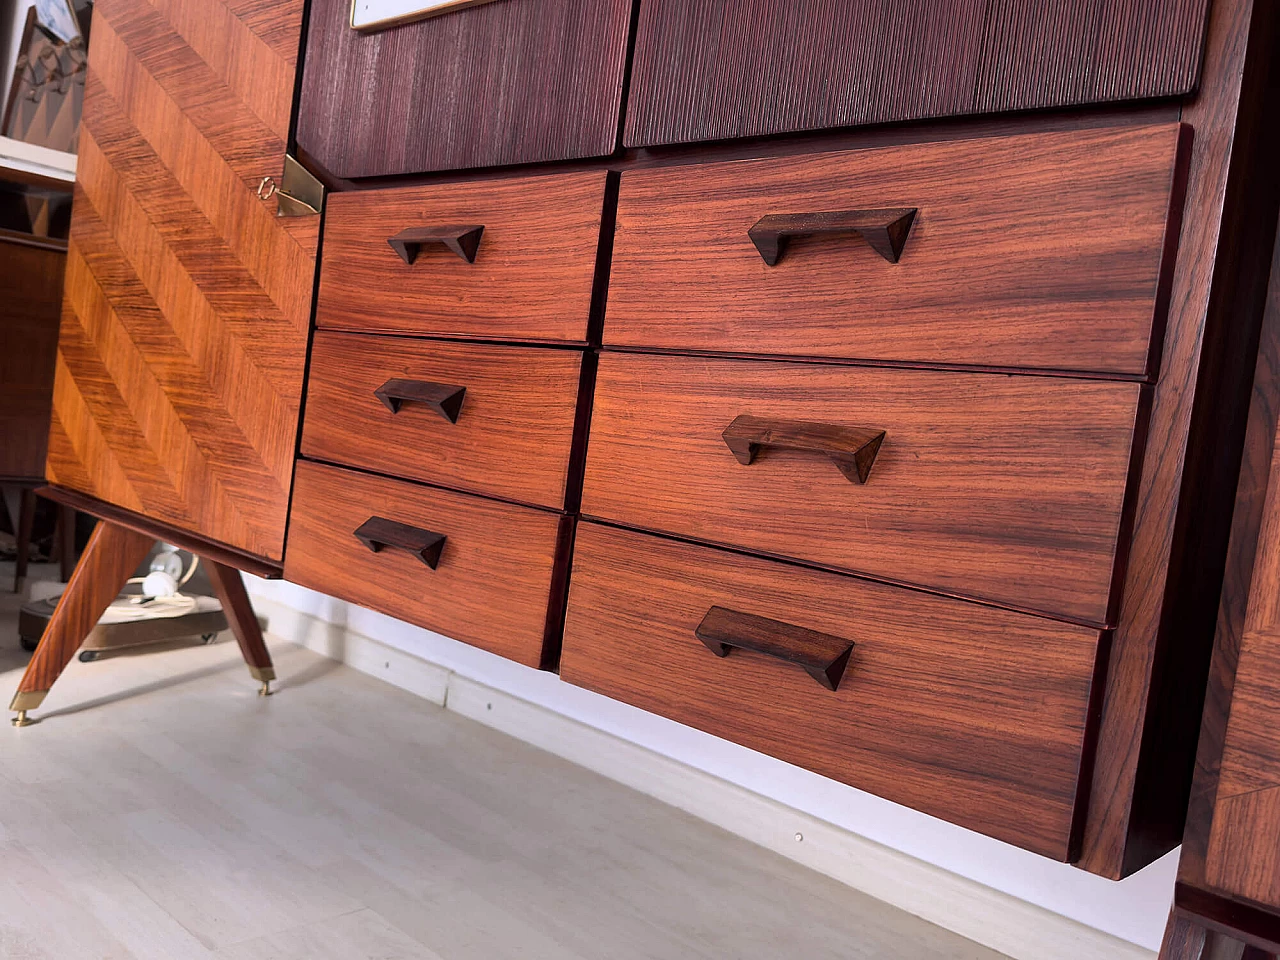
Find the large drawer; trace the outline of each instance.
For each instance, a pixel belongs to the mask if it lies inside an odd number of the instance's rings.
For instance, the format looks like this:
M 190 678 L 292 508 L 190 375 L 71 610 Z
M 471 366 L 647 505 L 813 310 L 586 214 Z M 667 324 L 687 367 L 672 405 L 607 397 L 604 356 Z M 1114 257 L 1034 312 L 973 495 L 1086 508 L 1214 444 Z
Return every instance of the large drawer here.
M 1107 622 L 1134 435 L 1145 389 L 1134 383 L 1073 380 L 1065 378 L 605 353 L 600 360 L 582 502 L 582 513 L 629 525 L 733 546 L 1099 625 Z M 752 445 L 753 461 L 744 466 L 723 435 L 734 422 L 737 449 Z M 848 464 L 870 454 L 875 457 L 865 484 Z
M 802 3 L 753 0 L 644 0 L 640 7 L 626 120 L 626 145 L 633 146 L 763 135 L 910 119 L 1180 95 L 1195 89 L 1201 64 L 1208 0 L 1053 0 L 806 0 Z
M 580 351 L 426 341 L 319 331 L 314 340 L 301 451 L 306 456 L 557 509 L 564 507 L 583 359 Z
M 284 571 L 288 580 L 422 626 L 529 666 L 544 666 L 551 640 L 558 637 L 563 601 L 561 594 L 573 524 L 571 517 L 300 460 L 297 466 Z M 434 534 L 445 536 L 442 548 Z M 376 551 L 360 537 L 373 541 Z
M 1185 127 L 1172 124 L 908 145 L 798 157 L 629 171 L 622 176 L 604 340 L 606 344 L 726 352 L 1150 375 L 1158 355 L 1181 202 L 1177 179 Z M 907 228 L 895 263 L 888 224 Z M 783 241 L 775 265 L 765 263 L 772 236 Z M 810 214 L 851 214 L 818 222 Z
M 937 816 L 1057 859 L 1070 859 L 1073 820 L 1099 634 L 1093 630 L 846 577 L 584 523 L 578 533 L 561 665 L 564 679 Z M 834 691 L 785 658 L 794 645 L 795 627 L 854 644 Z M 730 619 L 712 609 L 776 622 L 741 634 L 722 629 Z M 783 637 L 776 657 L 747 649 Z M 723 658 L 712 654 L 699 629 L 708 636 Z
M 420 335 L 583 342 L 587 337 L 607 180 L 604 170 L 565 175 L 482 181 L 369 191 L 336 192 L 328 197 L 316 323 L 321 328 Z M 390 241 L 397 237 L 405 252 L 399 252 Z M 483 227 L 476 244 L 475 228 Z

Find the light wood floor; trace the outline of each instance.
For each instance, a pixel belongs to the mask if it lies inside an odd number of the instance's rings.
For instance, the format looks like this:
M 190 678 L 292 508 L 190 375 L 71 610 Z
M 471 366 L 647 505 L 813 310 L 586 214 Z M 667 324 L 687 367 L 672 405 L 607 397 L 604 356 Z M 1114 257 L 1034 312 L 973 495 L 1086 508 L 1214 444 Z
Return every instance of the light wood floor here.
M 998 955 L 833 882 L 638 793 L 295 646 L 272 646 L 282 680 L 277 697 L 258 698 L 232 641 L 71 666 L 46 702 L 43 723 L 24 729 L 0 728 L 0 958 L 11 960 L 94 960 L 218 958 L 222 960 L 698 960 L 998 959 Z M 0 696 L 7 702 L 26 657 L 17 647 L 14 597 L 0 594 Z

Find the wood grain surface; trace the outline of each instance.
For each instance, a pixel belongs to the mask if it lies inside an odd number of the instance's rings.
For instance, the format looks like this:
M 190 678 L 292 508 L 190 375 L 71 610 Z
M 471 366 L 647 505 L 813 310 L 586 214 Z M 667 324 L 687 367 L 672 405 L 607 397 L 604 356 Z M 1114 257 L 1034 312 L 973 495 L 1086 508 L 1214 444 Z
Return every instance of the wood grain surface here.
M 1162 268 L 1167 226 L 1181 209 L 1175 186 L 1182 127 L 1169 124 L 918 144 L 758 161 L 627 171 L 622 176 L 604 342 L 609 345 L 1011 367 L 1030 367 L 1144 375 L 1154 372 L 1149 356 L 1163 326 Z M 764 216 L 890 207 L 919 208 L 897 264 L 891 263 L 854 235 L 795 238 L 776 267 L 764 264 L 747 232 Z
M 1241 640 L 1229 721 L 1226 732 L 1205 863 L 1205 882 L 1209 888 L 1280 910 L 1280 625 L 1274 622 L 1266 629 L 1248 632 Z M 1263 586 L 1272 605 L 1278 592 L 1272 582 Z
M 560 620 L 556 619 L 554 636 L 548 636 L 549 605 L 562 610 L 562 601 L 552 593 L 558 567 L 568 563 L 568 544 L 559 542 L 560 527 L 573 521 L 553 512 L 509 505 L 486 499 L 303 461 L 298 466 L 285 567 L 286 579 L 435 631 L 535 668 L 543 663 L 544 647 L 558 644 Z M 374 515 L 447 536 L 436 570 L 409 553 L 388 548 L 373 553 L 352 533 Z
M 1179 872 L 1181 883 L 1202 886 L 1206 883 L 1205 862 L 1209 840 L 1241 646 L 1247 631 L 1266 631 L 1277 618 L 1277 579 L 1280 575 L 1280 552 L 1276 525 L 1280 520 L 1280 477 L 1277 473 L 1277 434 L 1280 429 L 1280 244 L 1275 244 L 1268 295 L 1260 337 L 1249 412 L 1212 657 Z
M 305 360 L 319 218 L 277 219 L 274 203 L 254 196 L 262 176 L 280 176 L 286 145 L 304 0 L 202 4 L 162 0 L 103 0 L 96 4 L 57 366 L 48 466 L 50 481 L 262 557 L 281 558 Z
M 587 523 L 579 527 L 561 667 L 562 678 L 942 818 L 1058 859 L 1067 858 L 1098 636 L 1093 630 Z M 710 608 L 719 605 L 853 640 L 855 648 L 838 691 L 825 690 L 798 667 L 741 649 L 722 659 L 712 655 L 694 633 Z
M 154 545 L 154 539 L 102 520 L 97 525 L 22 677 L 11 709 L 27 709 L 21 700 L 26 694 L 32 708 L 37 706 L 75 654 L 88 634 Z
M 1082 866 L 1105 876 L 1121 877 L 1151 862 L 1181 842 L 1194 763 L 1193 751 L 1222 581 L 1276 221 L 1280 133 L 1272 111 L 1280 92 L 1277 82 L 1280 7 L 1243 0 L 1214 0 L 1211 11 L 1201 94 L 1184 107 L 1183 118 L 1196 131 L 1188 169 L 1186 209 L 1173 278 L 1158 384 L 1154 395 L 1118 623 L 1111 647 Z
M 564 508 L 583 356 L 577 351 L 460 344 L 366 336 L 320 331 L 314 339 L 301 450 L 303 455 L 459 489 L 560 509 Z M 464 386 L 466 391 L 456 424 L 422 404 L 406 403 L 394 414 L 373 394 L 387 379 L 397 377 L 438 381 Z
M 369 332 L 582 342 L 586 340 L 605 194 L 606 172 L 601 170 L 556 176 L 530 177 L 371 191 L 340 192 L 329 196 L 317 310 L 318 327 Z M 386 241 L 405 228 L 455 224 L 485 226 L 473 264 L 442 247 L 423 247 L 412 264 L 405 263 Z
M 313 0 L 311 10 L 297 134 L 300 147 L 336 177 L 353 178 L 597 156 L 612 153 L 617 139 L 633 0 L 503 0 L 380 32 L 362 33 L 350 28 L 351 0 Z
M 600 360 L 583 498 L 584 515 L 776 555 L 1099 625 L 1105 625 L 1140 390 L 1137 384 L 773 362 L 714 360 L 605 353 Z M 854 484 L 824 455 L 792 450 L 762 450 L 750 466 L 740 464 L 721 437 L 726 426 L 741 414 L 808 419 L 887 432 L 866 484 Z
M 890 4 L 865 0 L 644 0 L 640 8 L 624 143 L 635 146 L 752 136 L 870 123 L 1176 95 L 1192 90 L 1198 80 L 1208 0 L 1054 0 L 903 0 Z
M 0 480 L 40 481 L 44 478 L 64 269 L 66 260 L 65 244 L 0 230 L 0 419 Z
M 1227 575 L 1224 581 L 1210 684 L 1197 760 L 1197 778 L 1187 825 L 1186 862 L 1180 867 L 1180 879 L 1280 911 L 1280 689 L 1277 685 L 1280 644 L 1280 256 L 1279 242 L 1275 243 L 1233 523 Z

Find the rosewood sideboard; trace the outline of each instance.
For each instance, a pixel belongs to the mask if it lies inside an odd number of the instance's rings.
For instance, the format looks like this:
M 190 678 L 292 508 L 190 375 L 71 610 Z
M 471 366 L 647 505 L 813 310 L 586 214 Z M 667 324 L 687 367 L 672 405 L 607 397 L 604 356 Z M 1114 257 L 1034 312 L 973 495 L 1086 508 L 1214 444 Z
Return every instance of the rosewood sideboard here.
M 347 1 L 282 1 L 98 0 L 90 59 L 48 465 L 50 494 L 104 519 L 12 703 L 26 721 L 153 536 L 184 545 L 211 560 L 255 677 L 274 675 L 236 570 L 282 577 L 385 612 L 934 815 L 1107 877 L 1122 878 L 1178 844 L 1183 831 L 1280 198 L 1274 69 L 1280 28 L 1273 5 L 1246 0 L 873 2 L 858 0 L 492 0 L 372 33 L 351 29 Z

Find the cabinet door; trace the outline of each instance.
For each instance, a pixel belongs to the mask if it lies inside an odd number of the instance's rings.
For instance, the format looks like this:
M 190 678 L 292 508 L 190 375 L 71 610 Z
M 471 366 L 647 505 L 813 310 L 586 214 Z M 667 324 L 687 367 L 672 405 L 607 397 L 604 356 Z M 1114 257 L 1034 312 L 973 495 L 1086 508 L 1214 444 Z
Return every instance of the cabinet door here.
M 289 133 L 304 0 L 99 0 L 95 7 L 70 240 L 47 470 L 51 482 L 262 557 L 280 559 L 297 432 L 320 217 L 278 218 L 276 200 L 258 197 L 263 177 L 280 178 Z

